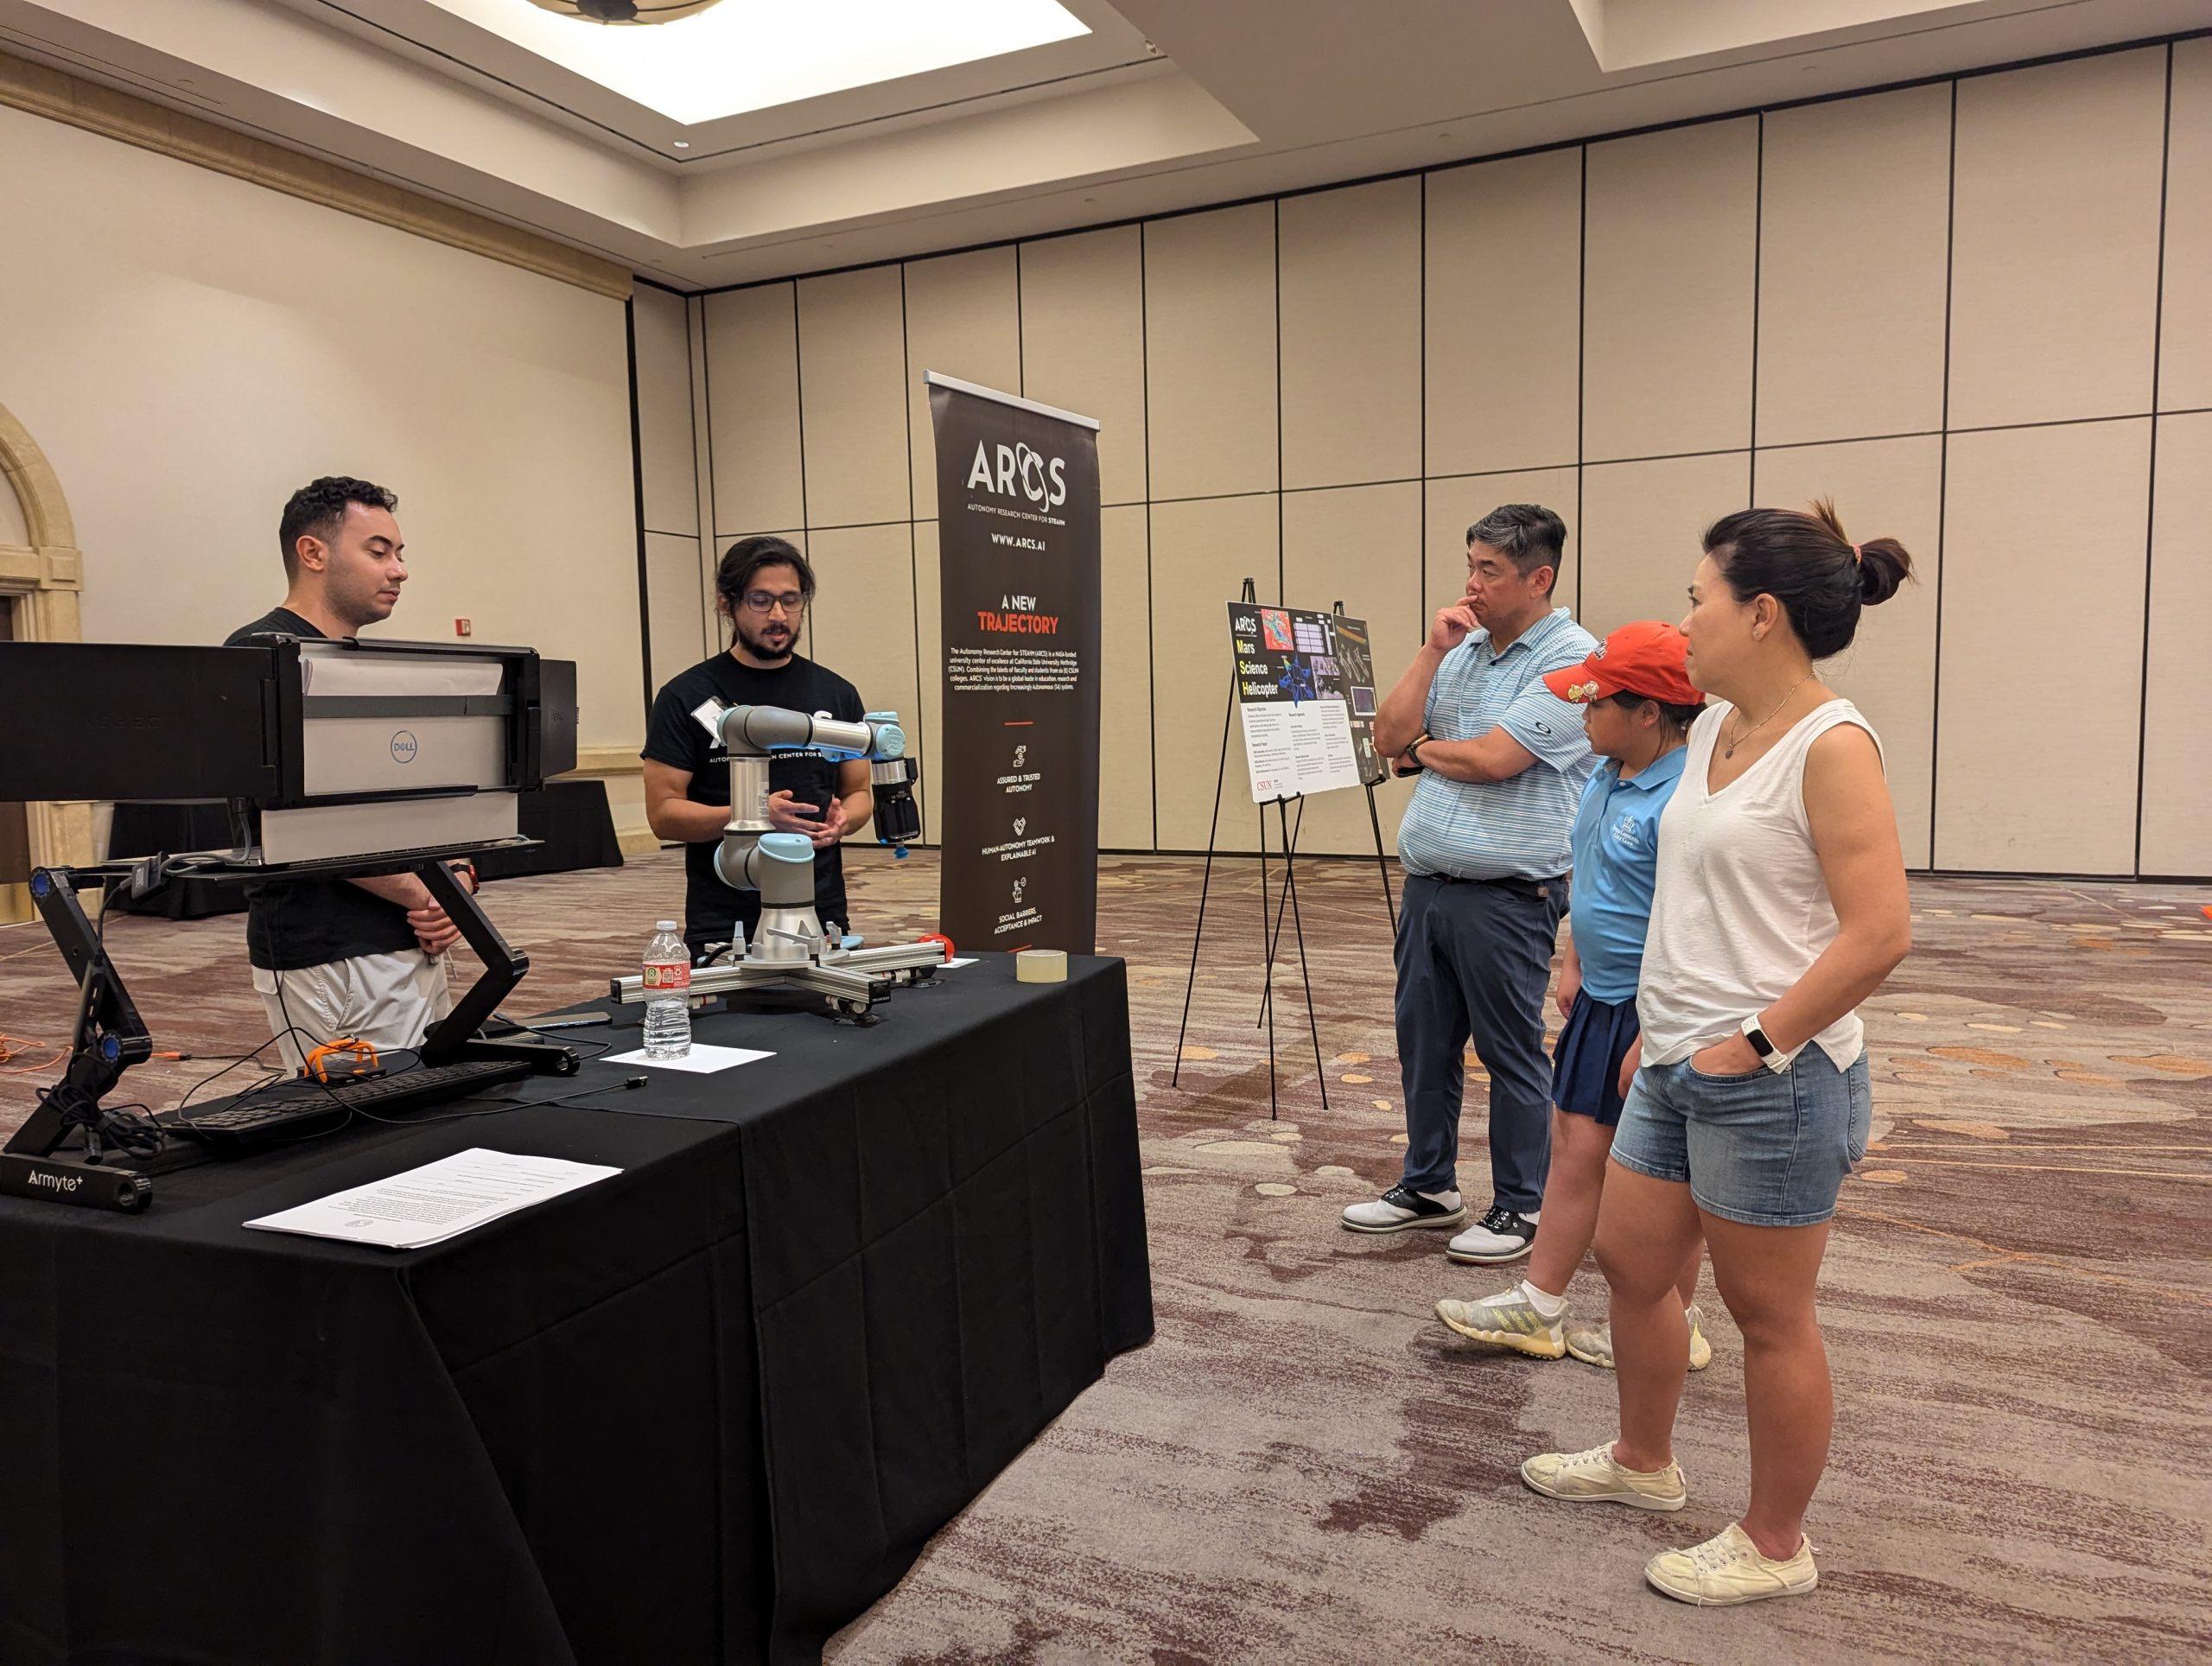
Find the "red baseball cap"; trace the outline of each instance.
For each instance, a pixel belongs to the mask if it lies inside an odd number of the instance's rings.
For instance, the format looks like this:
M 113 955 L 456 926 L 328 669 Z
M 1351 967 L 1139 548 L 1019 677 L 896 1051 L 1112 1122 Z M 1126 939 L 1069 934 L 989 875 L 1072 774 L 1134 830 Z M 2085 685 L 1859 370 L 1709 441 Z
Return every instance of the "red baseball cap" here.
M 1578 704 L 1624 692 L 1674 704 L 1700 705 L 1706 696 L 1687 677 L 1685 638 L 1675 625 L 1656 620 L 1630 623 L 1612 632 L 1580 665 L 1547 674 L 1542 680 L 1552 693 Z

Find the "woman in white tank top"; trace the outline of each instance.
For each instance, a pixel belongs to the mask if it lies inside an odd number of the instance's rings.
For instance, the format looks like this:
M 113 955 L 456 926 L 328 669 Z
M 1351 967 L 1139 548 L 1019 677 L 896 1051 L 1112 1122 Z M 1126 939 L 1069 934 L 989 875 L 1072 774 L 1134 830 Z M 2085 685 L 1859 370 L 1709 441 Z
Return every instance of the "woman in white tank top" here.
M 1878 740 L 1859 711 L 1819 682 L 1813 664 L 1850 645 L 1863 607 L 1888 599 L 1910 571 L 1910 556 L 1893 539 L 1853 545 L 1825 502 L 1808 513 L 1758 509 L 1728 516 L 1707 531 L 1683 624 L 1690 679 L 1714 700 L 1691 730 L 1683 777 L 1660 823 L 1656 887 L 1638 998 L 1643 1057 L 1614 1142 L 1595 1245 L 1609 1287 L 1620 1414 L 1619 1440 L 1582 1453 L 1541 1454 L 1522 1466 L 1528 1485 L 1548 1497 L 1675 1510 L 1688 1497 L 1670 1439 L 1688 1361 L 1688 1332 L 1674 1280 L 1701 1233 L 1720 1294 L 1744 1334 L 1752 1497 L 1740 1520 L 1701 1546 L 1652 1558 L 1645 1575 L 1662 1593 L 1692 1603 L 1726 1604 L 1811 1591 L 1817 1578 L 1802 1519 L 1826 1463 L 1834 1407 L 1814 1293 L 1840 1184 L 1865 1151 L 1871 1111 L 1859 1007 L 1910 949 L 1909 900 Z

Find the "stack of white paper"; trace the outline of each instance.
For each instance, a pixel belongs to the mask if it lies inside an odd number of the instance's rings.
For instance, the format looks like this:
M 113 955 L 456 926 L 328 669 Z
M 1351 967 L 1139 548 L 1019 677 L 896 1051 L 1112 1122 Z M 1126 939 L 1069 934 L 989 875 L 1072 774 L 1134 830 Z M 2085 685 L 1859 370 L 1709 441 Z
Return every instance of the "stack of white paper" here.
M 394 1249 L 413 1249 L 437 1243 L 537 1203 L 620 1173 L 619 1168 L 550 1158 L 515 1155 L 477 1148 L 404 1173 L 385 1180 L 244 1223 L 249 1228 L 332 1238 Z

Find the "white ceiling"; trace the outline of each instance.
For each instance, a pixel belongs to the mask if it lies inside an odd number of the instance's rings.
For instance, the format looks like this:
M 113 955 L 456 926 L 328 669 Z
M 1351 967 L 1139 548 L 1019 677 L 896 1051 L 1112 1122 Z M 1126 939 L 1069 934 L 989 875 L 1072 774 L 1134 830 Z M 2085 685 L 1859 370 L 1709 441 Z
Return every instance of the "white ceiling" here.
M 1088 34 L 685 124 L 464 16 L 525 0 L 0 0 L 0 48 L 373 173 L 575 244 L 682 289 L 711 287 L 1077 226 L 2212 26 L 2212 0 L 1058 0 Z M 777 0 L 784 16 L 836 18 L 834 6 Z

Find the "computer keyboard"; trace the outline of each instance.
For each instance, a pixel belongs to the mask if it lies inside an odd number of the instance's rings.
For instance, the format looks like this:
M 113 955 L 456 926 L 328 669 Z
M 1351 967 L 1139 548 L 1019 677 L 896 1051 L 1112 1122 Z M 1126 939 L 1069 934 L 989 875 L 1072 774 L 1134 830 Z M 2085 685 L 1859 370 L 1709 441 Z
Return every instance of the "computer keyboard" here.
M 403 1110 L 445 1101 L 531 1073 L 532 1065 L 522 1060 L 465 1060 L 444 1065 L 416 1065 L 386 1076 L 322 1084 L 301 1080 L 170 1114 L 158 1119 L 165 1129 L 195 1138 L 215 1155 L 232 1155 L 313 1135 L 344 1123 L 357 1110 L 375 1116 L 389 1116 Z

